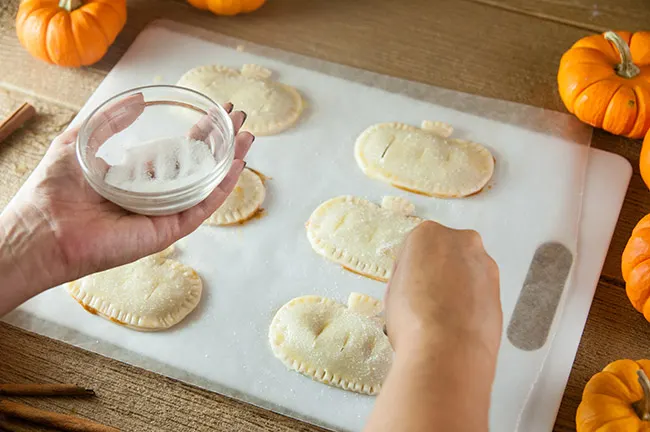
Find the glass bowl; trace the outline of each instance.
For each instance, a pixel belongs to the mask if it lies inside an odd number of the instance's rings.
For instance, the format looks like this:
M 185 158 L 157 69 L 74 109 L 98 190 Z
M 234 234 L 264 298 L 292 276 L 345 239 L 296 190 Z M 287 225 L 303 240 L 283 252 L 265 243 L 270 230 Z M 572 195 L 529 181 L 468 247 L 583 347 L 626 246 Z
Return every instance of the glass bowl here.
M 234 132 L 232 122 L 225 109 L 203 94 L 186 88 L 169 85 L 153 85 L 128 90 L 109 99 L 96 108 L 81 125 L 76 144 L 77 157 L 85 178 L 94 190 L 108 200 L 131 212 L 148 215 L 166 215 L 180 212 L 201 202 L 218 186 L 230 169 L 234 156 Z

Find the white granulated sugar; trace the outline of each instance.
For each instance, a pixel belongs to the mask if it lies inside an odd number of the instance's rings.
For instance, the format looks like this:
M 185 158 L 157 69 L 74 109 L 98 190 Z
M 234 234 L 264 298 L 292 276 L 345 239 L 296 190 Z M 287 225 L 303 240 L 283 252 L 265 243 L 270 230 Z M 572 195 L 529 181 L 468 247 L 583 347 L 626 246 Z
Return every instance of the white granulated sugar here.
M 208 145 L 204 142 L 185 137 L 172 137 L 150 141 L 133 147 L 125 148 L 121 162 L 110 167 L 105 176 L 105 182 L 115 187 L 132 192 L 143 192 L 148 193 L 163 192 L 180 188 L 188 185 L 204 177 L 215 168 L 216 162 Z

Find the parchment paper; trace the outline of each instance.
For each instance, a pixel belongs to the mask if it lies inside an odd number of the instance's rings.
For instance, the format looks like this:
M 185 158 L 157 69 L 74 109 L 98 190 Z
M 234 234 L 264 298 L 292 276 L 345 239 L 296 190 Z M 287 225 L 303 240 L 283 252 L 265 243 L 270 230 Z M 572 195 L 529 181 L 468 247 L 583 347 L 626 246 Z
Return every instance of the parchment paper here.
M 417 214 L 453 227 L 475 229 L 482 234 L 485 246 L 500 266 L 504 332 L 537 247 L 544 242 L 559 242 L 569 249 L 575 258 L 583 188 L 591 130 L 567 115 L 527 106 L 450 91 L 296 55 L 164 21 L 153 24 L 141 34 L 72 123 L 79 124 L 92 109 L 119 91 L 156 82 L 172 84 L 189 68 L 214 63 L 237 67 L 247 63 L 258 63 L 274 71 L 278 80 L 297 87 L 309 105 L 298 126 L 280 135 L 258 138 L 247 162 L 269 177 L 265 216 L 244 226 L 231 228 L 203 227 L 178 243 L 177 259 L 196 268 L 205 283 L 204 295 L 197 310 L 177 327 L 162 333 L 138 333 L 84 312 L 59 286 L 35 298 L 5 318 L 6 322 L 175 378 L 336 430 L 361 430 L 375 399 L 328 387 L 285 369 L 273 356 L 267 342 L 268 325 L 276 310 L 293 297 L 308 294 L 325 295 L 344 302 L 351 290 L 382 297 L 385 285 L 346 272 L 312 252 L 303 227 L 311 212 L 323 201 L 342 194 L 359 195 L 379 203 L 383 195 L 402 195 L 416 204 Z M 495 176 L 486 191 L 464 200 L 442 200 L 410 194 L 364 176 L 353 159 L 353 144 L 359 133 L 374 122 L 399 121 L 417 125 L 424 119 L 450 122 L 456 129 L 454 136 L 479 142 L 490 148 L 497 159 Z M 546 345 L 535 351 L 523 351 L 512 346 L 504 335 L 493 392 L 490 425 L 492 430 L 512 431 L 536 381 L 556 329 L 552 330 Z M 571 288 L 571 275 L 563 299 Z

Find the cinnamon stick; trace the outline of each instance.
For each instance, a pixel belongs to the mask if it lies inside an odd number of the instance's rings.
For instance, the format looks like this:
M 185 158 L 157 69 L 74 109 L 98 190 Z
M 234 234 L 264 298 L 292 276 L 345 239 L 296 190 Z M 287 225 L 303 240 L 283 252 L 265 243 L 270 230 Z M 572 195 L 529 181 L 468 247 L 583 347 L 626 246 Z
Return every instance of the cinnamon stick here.
M 25 122 L 33 117 L 36 113 L 35 107 L 26 102 L 25 102 L 4 120 L 0 124 L 0 143 L 17 129 L 22 126 Z
M 0 384 L 0 395 L 9 396 L 94 396 L 95 392 L 92 390 L 70 384 Z
M 119 432 L 119 430 L 108 426 L 93 422 L 89 420 L 72 416 L 38 409 L 25 405 L 5 400 L 0 401 L 0 413 L 4 414 L 7 416 L 54 428 L 68 432 Z

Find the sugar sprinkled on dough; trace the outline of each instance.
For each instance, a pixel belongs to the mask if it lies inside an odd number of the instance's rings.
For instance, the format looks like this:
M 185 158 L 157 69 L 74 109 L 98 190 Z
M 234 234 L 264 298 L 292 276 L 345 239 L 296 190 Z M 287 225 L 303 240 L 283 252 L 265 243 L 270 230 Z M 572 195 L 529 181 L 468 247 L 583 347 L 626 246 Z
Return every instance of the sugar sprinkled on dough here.
M 396 254 L 396 249 L 412 229 L 419 225 L 422 219 L 384 208 L 362 198 L 351 196 L 340 196 L 322 203 L 312 214 L 307 224 L 307 236 L 315 252 L 330 260 L 365 276 L 386 282 L 390 277 Z
M 178 80 L 177 85 L 199 91 L 219 103 L 232 102 L 237 109 L 245 111 L 248 115 L 242 130 L 246 130 L 256 135 L 272 135 L 284 131 L 296 122 L 304 108 L 302 98 L 299 92 L 294 88 L 271 79 L 272 71 L 264 67 L 253 64 L 245 64 L 238 70 L 218 65 L 199 66 L 188 71 Z
M 350 298 L 348 307 L 328 298 L 316 296 L 305 296 L 295 298 L 280 308 L 273 319 L 269 331 L 269 339 L 273 353 L 279 359 L 289 368 L 320 382 L 354 392 L 371 395 L 379 393 L 383 382 L 390 368 L 393 353 L 389 340 L 383 332 L 383 322 L 375 316 L 382 310 L 381 302 L 366 295 L 354 293 Z
M 396 187 L 420 194 L 445 198 L 456 198 L 470 196 L 482 190 L 493 176 L 495 161 L 490 151 L 485 147 L 477 143 L 448 137 L 454 129 L 450 126 L 439 122 L 424 121 L 423 129 L 397 122 L 376 124 L 366 129 L 357 139 L 355 146 L 355 158 L 359 166 L 366 175 L 389 183 Z
M 166 329 L 178 323 L 198 305 L 202 291 L 202 281 L 194 269 L 168 257 L 172 252 L 173 246 L 162 252 L 146 257 L 132 263 L 90 275 L 67 284 L 66 288 L 69 294 L 74 298 L 87 310 L 119 324 L 141 331 L 154 331 Z
M 174 137 L 150 141 L 134 147 L 124 149 L 124 154 L 121 162 L 109 168 L 104 179 L 107 183 L 118 188 L 135 192 L 162 192 L 186 186 L 206 176 L 217 165 L 214 157 L 205 142 L 185 137 Z

